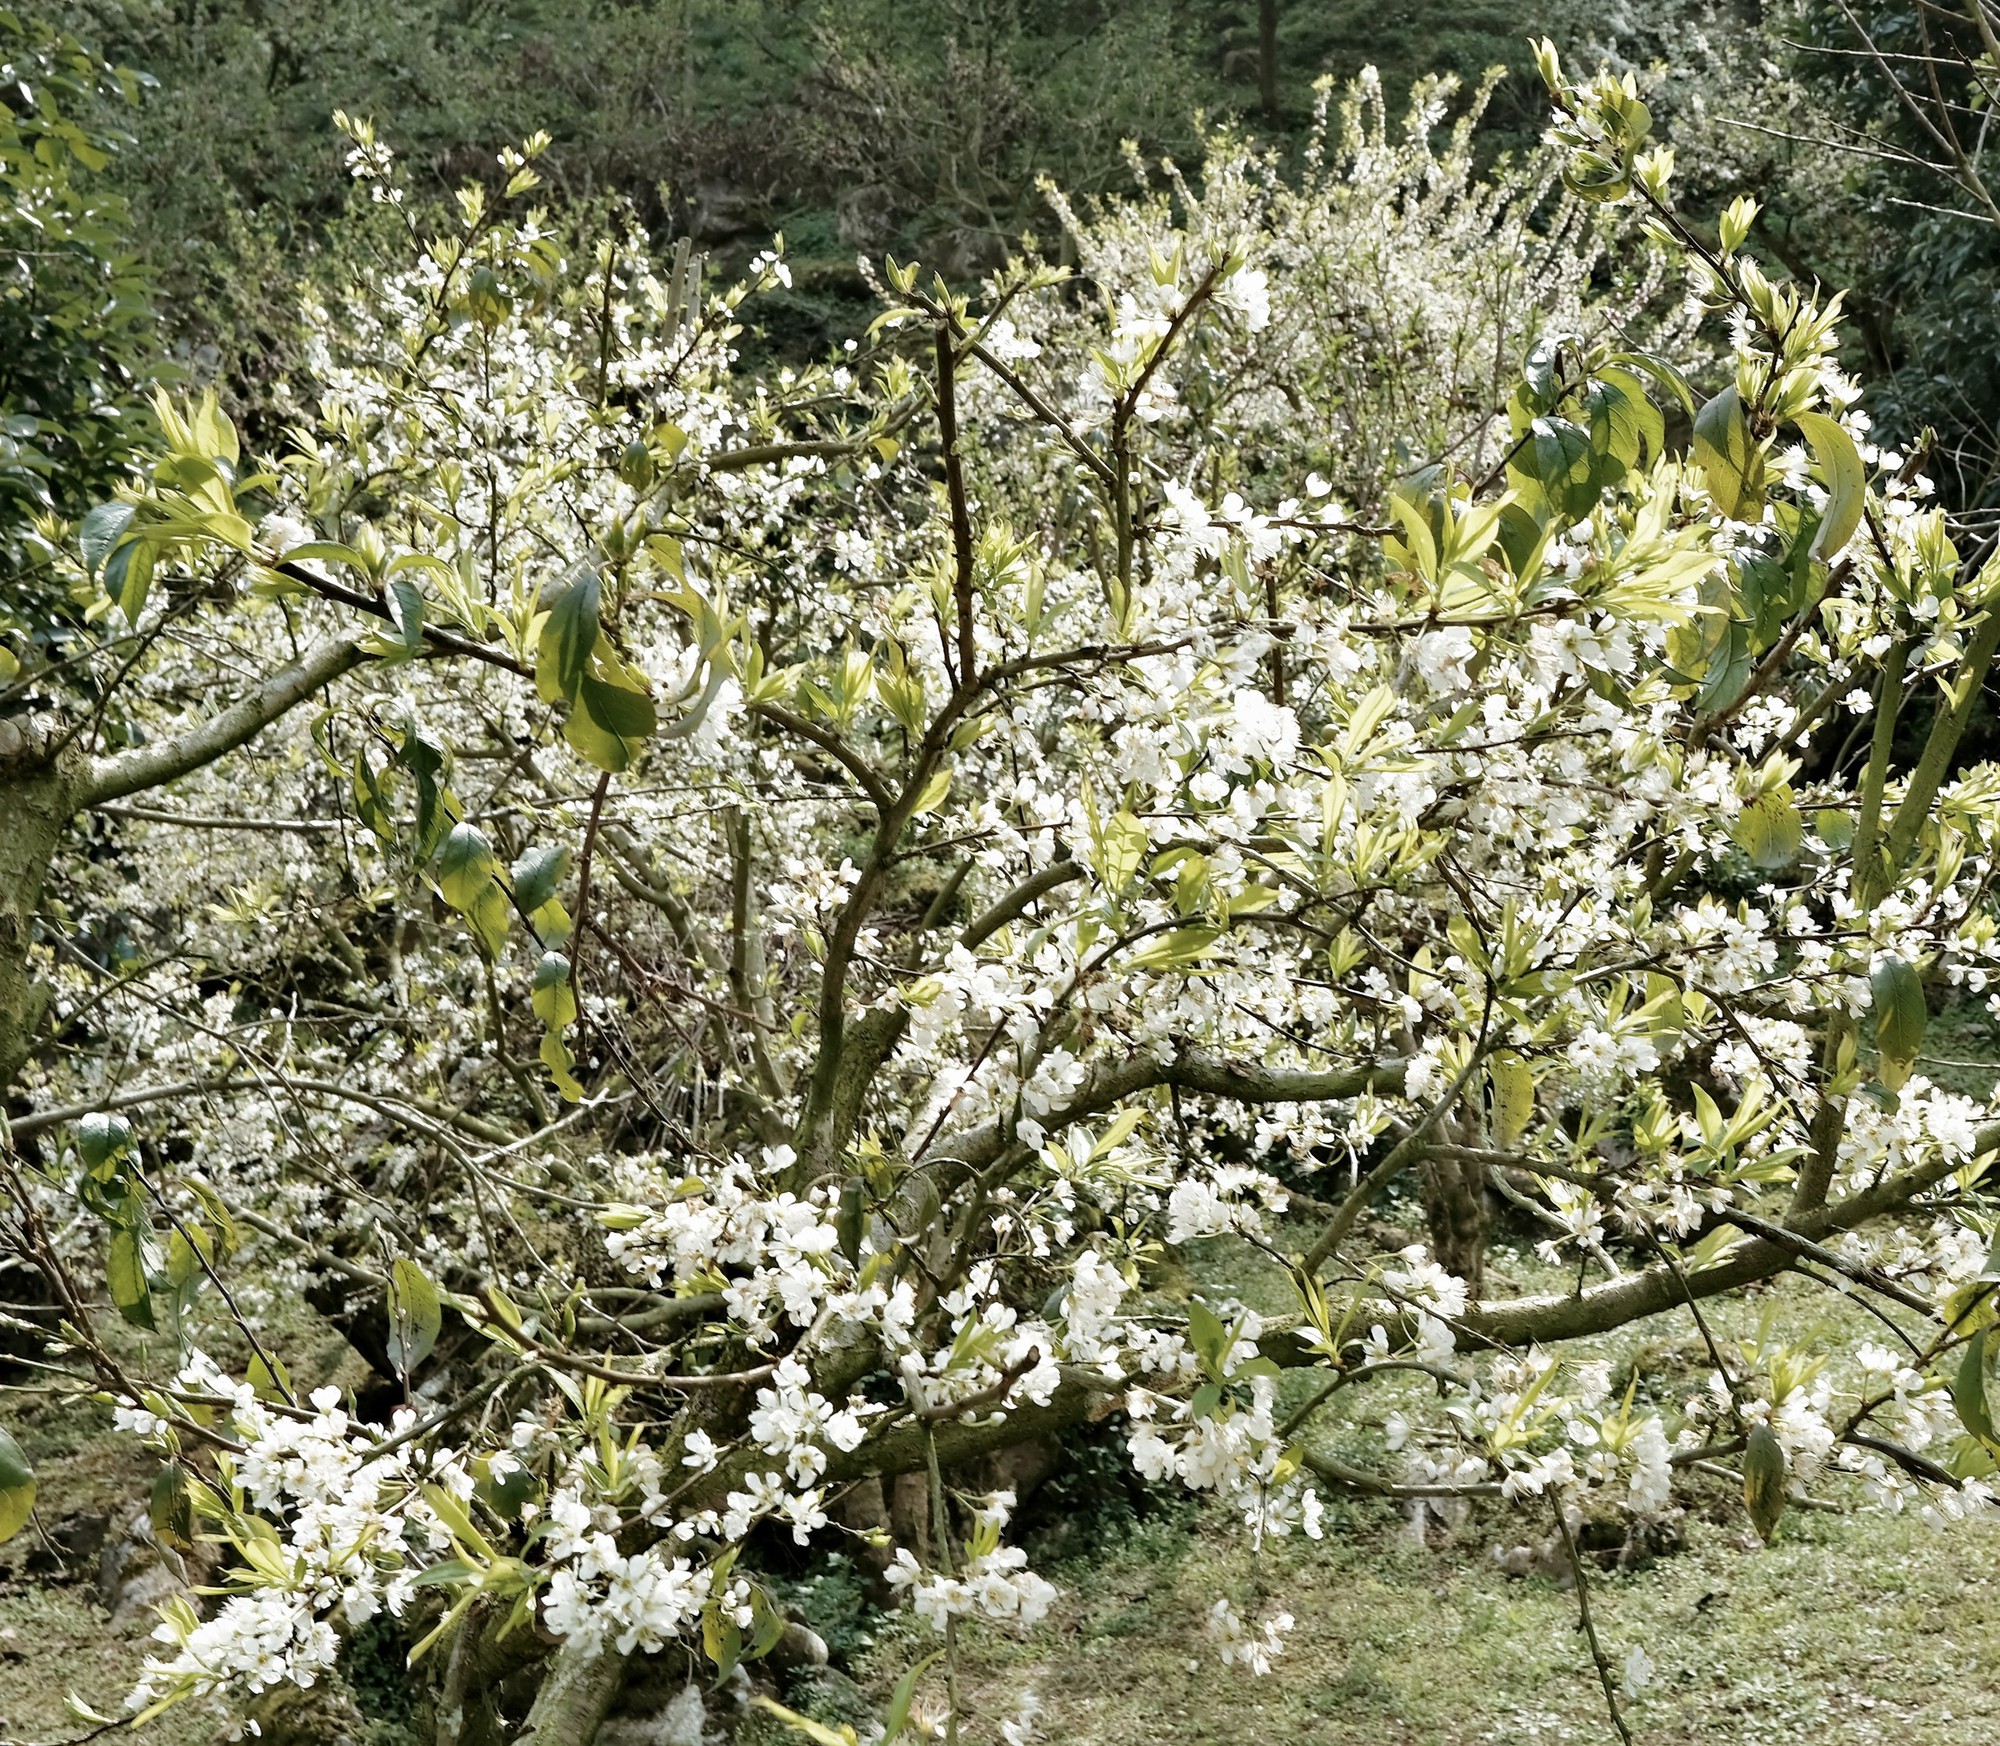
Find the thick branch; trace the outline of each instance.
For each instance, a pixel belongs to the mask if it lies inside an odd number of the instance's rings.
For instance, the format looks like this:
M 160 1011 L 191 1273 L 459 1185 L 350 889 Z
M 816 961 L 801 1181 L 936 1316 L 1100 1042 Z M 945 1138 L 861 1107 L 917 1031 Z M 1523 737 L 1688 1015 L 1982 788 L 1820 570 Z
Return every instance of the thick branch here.
M 117 800 L 161 786 L 208 765 L 251 740 L 265 728 L 368 658 L 362 648 L 350 639 L 330 639 L 270 677 L 252 693 L 203 724 L 175 738 L 95 761 L 81 788 L 77 802 L 81 808 Z
M 1469 1310 L 1460 1323 L 1467 1331 L 1501 1345 L 1516 1346 L 1599 1334 L 1669 1309 L 1683 1301 L 1682 1283 L 1663 1265 L 1627 1275 L 1572 1296 L 1551 1294 L 1504 1303 L 1483 1303 Z M 1854 1228 L 1895 1209 L 1954 1173 L 1966 1160 L 1941 1156 L 1883 1180 L 1839 1202 L 1793 1217 L 1785 1230 L 1810 1242 Z M 1759 1237 L 1731 1250 L 1716 1263 L 1686 1277 L 1687 1294 L 1696 1298 L 1712 1296 L 1773 1276 L 1795 1263 L 1793 1248 Z M 2000 1125 L 1983 1131 L 1975 1140 L 1974 1158 L 2000 1148 Z

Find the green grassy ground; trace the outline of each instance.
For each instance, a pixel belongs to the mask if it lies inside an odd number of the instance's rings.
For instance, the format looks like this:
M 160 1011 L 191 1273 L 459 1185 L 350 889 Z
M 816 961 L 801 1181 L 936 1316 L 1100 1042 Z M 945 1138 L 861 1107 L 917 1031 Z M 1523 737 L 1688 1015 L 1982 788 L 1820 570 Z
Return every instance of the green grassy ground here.
M 1398 1507 L 1359 1500 L 1330 1508 L 1325 1542 L 1277 1541 L 1258 1559 L 1216 1508 L 1173 1511 L 1048 1571 L 1067 1591 L 1052 1620 L 1025 1638 L 979 1629 L 964 1638 L 965 1692 L 992 1729 L 1030 1691 L 1041 1701 L 1040 1739 L 1081 1746 L 1211 1742 L 1216 1746 L 1518 1746 L 1557 1741 L 1615 1741 L 1570 1590 L 1543 1576 L 1508 1577 L 1493 1551 L 1551 1534 L 1547 1511 L 1483 1503 L 1452 1533 L 1434 1523 L 1421 1544 Z M 1843 1510 L 1790 1510 L 1772 1547 L 1761 1546 L 1727 1480 L 1698 1480 L 1690 1493 L 1685 1547 L 1635 1571 L 1592 1574 L 1591 1599 L 1600 1637 L 1617 1662 L 1637 1643 L 1654 1661 L 1653 1683 L 1627 1715 L 1644 1746 L 1758 1746 L 1801 1740 L 1943 1746 L 2000 1738 L 2000 1525 L 1934 1531 L 1918 1519 L 1860 1511 L 1852 1482 L 1828 1474 L 1814 1490 Z M 1749 1340 L 1766 1318 L 1809 1351 L 1852 1347 L 1863 1314 L 1845 1299 L 1795 1278 L 1707 1309 L 1719 1340 Z M 1669 1410 L 1708 1370 L 1696 1330 L 1684 1311 L 1629 1330 L 1595 1350 L 1638 1372 L 1642 1392 Z M 1203 1626 L 1209 1608 L 1225 1594 L 1245 1617 L 1282 1607 L 1298 1621 L 1286 1655 L 1263 1681 L 1221 1667 Z M 1217 1244 L 1193 1261 L 1200 1280 L 1270 1313 L 1284 1313 L 1282 1276 L 1245 1246 Z M 1417 1388 L 1390 1383 L 1318 1427 L 1328 1446 L 1368 1465 L 1380 1464 L 1375 1427 Z M 935 1644 L 907 1627 L 880 1643 L 872 1663 L 882 1683 Z M 1532 1256 L 1498 1249 L 1498 1274 L 1526 1290 L 1556 1283 Z
M 1230 1746 L 1501 1746 L 1612 1739 L 1571 1594 L 1544 1578 L 1507 1578 L 1487 1557 L 1495 1523 L 1484 1519 L 1443 1550 L 1419 1548 L 1389 1510 L 1341 1511 L 1324 1545 L 1282 1544 L 1257 1564 L 1220 1524 L 1144 1531 L 1087 1569 L 1061 1570 L 1069 1595 L 1049 1625 L 1020 1641 L 987 1630 L 967 1636 L 968 1696 L 986 1715 L 1006 1715 L 1025 1689 L 1042 1700 L 1042 1739 L 1090 1746 L 1148 1746 L 1172 1740 Z M 1935 1746 L 2000 1737 L 2000 1531 L 1936 1534 L 1912 1519 L 1791 1516 L 1777 1545 L 1764 1550 L 1738 1526 L 1696 1523 L 1687 1550 L 1645 1571 L 1593 1580 L 1592 1603 L 1606 1646 L 1646 1645 L 1657 1683 L 1630 1710 L 1636 1733 L 1651 1746 L 1733 1746 L 1808 1739 Z M 1260 1587 L 1298 1619 L 1288 1655 L 1261 1681 L 1220 1668 L 1201 1625 L 1216 1597 L 1230 1594 L 1242 1609 Z

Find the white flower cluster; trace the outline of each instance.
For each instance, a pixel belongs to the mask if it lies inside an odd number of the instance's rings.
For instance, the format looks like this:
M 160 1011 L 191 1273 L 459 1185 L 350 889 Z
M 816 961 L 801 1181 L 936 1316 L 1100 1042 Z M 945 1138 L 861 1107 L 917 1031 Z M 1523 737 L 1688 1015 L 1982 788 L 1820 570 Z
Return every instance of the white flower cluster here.
M 936 1631 L 943 1632 L 950 1620 L 977 1617 L 1027 1627 L 1041 1622 L 1059 1595 L 1054 1586 L 1028 1568 L 1027 1554 L 1019 1548 L 999 1545 L 997 1537 L 1013 1512 L 1015 1497 L 1010 1491 L 990 1495 L 976 1511 L 977 1525 L 965 1564 L 958 1574 L 925 1570 L 907 1549 L 899 1548 L 887 1577 L 893 1588 L 906 1591 L 913 1611 Z

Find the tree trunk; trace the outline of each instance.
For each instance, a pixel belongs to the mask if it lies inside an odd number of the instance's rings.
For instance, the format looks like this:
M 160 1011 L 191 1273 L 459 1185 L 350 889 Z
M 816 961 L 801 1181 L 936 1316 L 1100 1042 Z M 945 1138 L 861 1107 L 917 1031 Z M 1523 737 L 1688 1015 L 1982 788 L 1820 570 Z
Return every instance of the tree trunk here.
M 618 1693 L 628 1658 L 608 1648 L 587 1655 L 567 1644 L 553 1655 L 516 1746 L 591 1746 Z
M 85 764 L 79 747 L 61 745 L 62 726 L 49 718 L 0 718 L 0 1094 L 11 1085 L 31 1055 L 50 992 L 32 976 L 30 958 L 36 913 L 56 847 L 74 811 Z
M 1420 1165 L 1419 1186 L 1434 1259 L 1450 1273 L 1466 1281 L 1468 1300 L 1477 1303 L 1483 1296 L 1483 1264 L 1488 1235 L 1488 1211 L 1484 1164 L 1471 1161 L 1429 1158 Z

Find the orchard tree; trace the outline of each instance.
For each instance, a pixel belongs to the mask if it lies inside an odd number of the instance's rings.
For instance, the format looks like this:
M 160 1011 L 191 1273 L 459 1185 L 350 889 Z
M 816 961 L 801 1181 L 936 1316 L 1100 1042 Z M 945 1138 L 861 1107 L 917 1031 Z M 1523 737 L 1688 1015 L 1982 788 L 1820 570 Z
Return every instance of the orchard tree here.
M 641 1657 L 725 1676 L 785 1631 L 758 1557 L 774 1538 L 824 1552 L 894 1528 L 859 1507 L 875 1480 L 919 1474 L 929 1522 L 881 1556 L 939 1648 L 896 1692 L 887 1737 L 935 1679 L 958 1730 L 992 1733 L 955 1678 L 962 1622 L 1035 1623 L 1054 1594 L 1005 1536 L 1012 1498 L 966 1496 L 981 1455 L 1115 1412 L 1139 1472 L 1213 1494 L 1247 1537 L 1323 1532 L 1327 1496 L 1502 1501 L 1572 1534 L 1588 1510 L 1652 1520 L 1692 1469 L 1735 1460 L 1761 1533 L 1806 1484 L 1947 1522 L 1993 1512 L 1991 1111 L 1917 1071 L 1930 1007 L 1992 974 L 1995 777 L 1954 757 L 2000 636 L 1994 570 L 1965 567 L 1919 475 L 1873 445 L 1833 356 L 1837 308 L 1744 257 L 1748 202 L 1708 241 L 1684 224 L 1631 82 L 1571 83 L 1545 48 L 1561 182 L 1475 183 L 1432 86 L 1393 140 L 1366 86 L 1323 128 L 1299 185 L 1225 138 L 1200 181 L 1065 218 L 1079 272 L 1024 257 L 969 297 L 891 260 L 875 329 L 819 368 L 756 374 L 734 349 L 781 256 L 721 294 L 634 232 L 581 243 L 529 209 L 536 141 L 439 225 L 415 213 L 372 130 L 349 123 L 357 181 L 404 223 L 409 254 L 310 314 L 293 447 L 258 465 L 211 402 L 160 405 L 161 452 L 77 530 L 74 587 L 103 633 L 86 687 L 37 670 L 41 706 L 9 719 L 0 833 L 9 1244 L 49 1283 L 50 1385 L 99 1394 L 160 1454 L 154 1535 L 222 1551 L 215 1602 L 174 1601 L 127 1717 L 207 1698 L 264 1719 L 386 1618 L 419 1673 L 439 1742 L 589 1742 Z M 1808 1325 L 1724 1345 L 1700 1307 L 1792 1271 L 1869 1305 L 1882 1336 L 1827 1355 Z M 1714 1369 L 1690 1399 L 1612 1390 L 1608 1335 L 1692 1310 Z M 279 1342 L 299 1295 L 339 1324 L 376 1378 L 350 1392 L 295 1380 Z M 1277 1317 L 1187 1282 L 1178 1252 L 1215 1239 L 1252 1248 L 1289 1284 Z M 1522 1293 L 1484 1266 L 1496 1197 L 1533 1219 L 1564 1282 Z M 1267 1671 L 1290 1624 L 1221 1599 L 1210 1622 L 1224 1664 Z M 1328 1403 L 1414 1374 L 1392 1437 L 1325 1438 Z M 1666 287 L 1683 278 L 1727 341 L 1717 361 Z M 1622 1646 L 1590 1636 L 1617 1727 Z M 1897 725 L 1921 692 L 1936 702 L 1913 755 Z M 9 1520 L 33 1482 L 7 1459 Z M 1379 1221 L 1402 1201 L 1428 1240 Z

